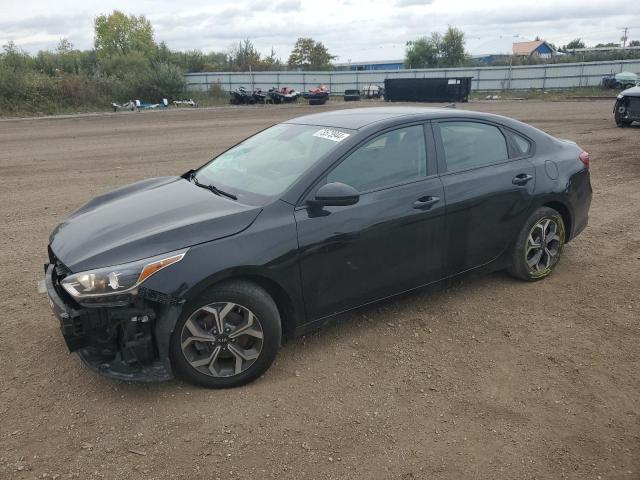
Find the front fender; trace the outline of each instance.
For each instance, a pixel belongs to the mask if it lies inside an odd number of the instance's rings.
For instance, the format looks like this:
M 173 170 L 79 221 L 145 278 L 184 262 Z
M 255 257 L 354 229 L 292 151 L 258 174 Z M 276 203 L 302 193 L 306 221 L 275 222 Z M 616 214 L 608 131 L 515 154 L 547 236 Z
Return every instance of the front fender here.
M 251 227 L 236 235 L 191 247 L 183 260 L 152 276 L 144 283 L 144 287 L 183 300 L 187 303 L 192 302 L 213 286 L 223 281 L 240 278 L 252 280 L 264 287 L 272 296 L 276 296 L 274 292 L 279 292 L 290 306 L 295 325 L 306 321 L 300 280 L 297 233 L 293 215 L 293 207 L 285 202 L 278 201 L 264 210 Z M 281 298 L 274 298 L 277 304 Z

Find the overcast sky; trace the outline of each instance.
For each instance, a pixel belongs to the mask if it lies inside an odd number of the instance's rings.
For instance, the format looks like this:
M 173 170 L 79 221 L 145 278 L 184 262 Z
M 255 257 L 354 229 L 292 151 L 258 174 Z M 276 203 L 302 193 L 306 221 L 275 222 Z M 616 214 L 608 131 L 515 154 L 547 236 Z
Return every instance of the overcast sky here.
M 630 39 L 640 39 L 640 2 L 636 0 L 485 0 L 481 1 L 465 0 L 270 0 L 257 2 L 220 0 L 0 0 L 0 45 L 12 40 L 20 47 L 30 52 L 55 47 L 60 37 L 66 37 L 79 49 L 91 48 L 93 41 L 93 18 L 99 14 L 118 9 L 128 14 L 144 14 L 152 23 L 157 41 L 165 40 L 172 49 L 185 50 L 226 51 L 232 43 L 248 37 L 266 55 L 272 48 L 285 61 L 295 41 L 299 36 L 309 36 L 324 43 L 340 62 L 403 58 L 405 41 L 436 31 L 443 32 L 449 24 L 460 28 L 467 34 L 467 48 L 472 54 L 487 53 L 503 53 L 513 41 L 529 40 L 539 36 L 559 46 L 576 37 L 581 37 L 589 44 L 620 41 L 622 27 L 630 27 Z

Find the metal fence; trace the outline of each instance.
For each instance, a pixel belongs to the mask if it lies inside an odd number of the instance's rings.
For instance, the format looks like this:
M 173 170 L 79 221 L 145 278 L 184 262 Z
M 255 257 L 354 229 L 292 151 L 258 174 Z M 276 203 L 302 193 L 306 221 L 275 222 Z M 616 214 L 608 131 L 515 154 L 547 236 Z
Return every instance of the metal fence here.
M 598 86 L 603 75 L 625 71 L 640 72 L 640 59 L 630 60 L 523 66 L 480 67 L 468 68 L 418 69 L 369 71 L 301 72 L 247 72 L 243 73 L 213 72 L 191 73 L 185 75 L 188 91 L 205 91 L 212 85 L 219 84 L 222 89 L 230 91 L 242 86 L 252 90 L 258 88 L 265 90 L 274 87 L 289 87 L 303 92 L 322 84 L 327 85 L 333 94 L 341 94 L 347 89 L 356 89 L 360 90 L 370 84 L 382 85 L 386 78 L 444 78 L 464 76 L 473 77 L 472 90 L 508 90 L 547 89 Z

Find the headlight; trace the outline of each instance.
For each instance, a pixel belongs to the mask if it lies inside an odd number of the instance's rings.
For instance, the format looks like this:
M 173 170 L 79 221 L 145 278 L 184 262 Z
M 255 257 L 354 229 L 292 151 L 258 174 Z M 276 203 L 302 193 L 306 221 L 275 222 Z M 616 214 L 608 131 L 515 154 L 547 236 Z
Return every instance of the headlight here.
M 116 266 L 81 272 L 67 276 L 60 282 L 64 289 L 75 298 L 97 297 L 125 293 L 135 293 L 135 289 L 144 281 L 152 275 L 168 266 L 181 261 L 188 249 L 184 249 L 179 251 L 165 254 L 138 261 Z

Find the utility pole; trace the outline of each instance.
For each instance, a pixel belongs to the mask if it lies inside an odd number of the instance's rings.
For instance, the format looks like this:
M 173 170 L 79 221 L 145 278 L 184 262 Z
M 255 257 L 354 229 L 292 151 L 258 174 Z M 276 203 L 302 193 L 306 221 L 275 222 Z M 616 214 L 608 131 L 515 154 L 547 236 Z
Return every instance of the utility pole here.
M 628 33 L 629 27 L 624 27 L 620 29 L 624 32 L 622 37 L 621 38 L 621 39 L 623 43 L 623 49 L 626 48 L 626 44 L 628 39 Z

